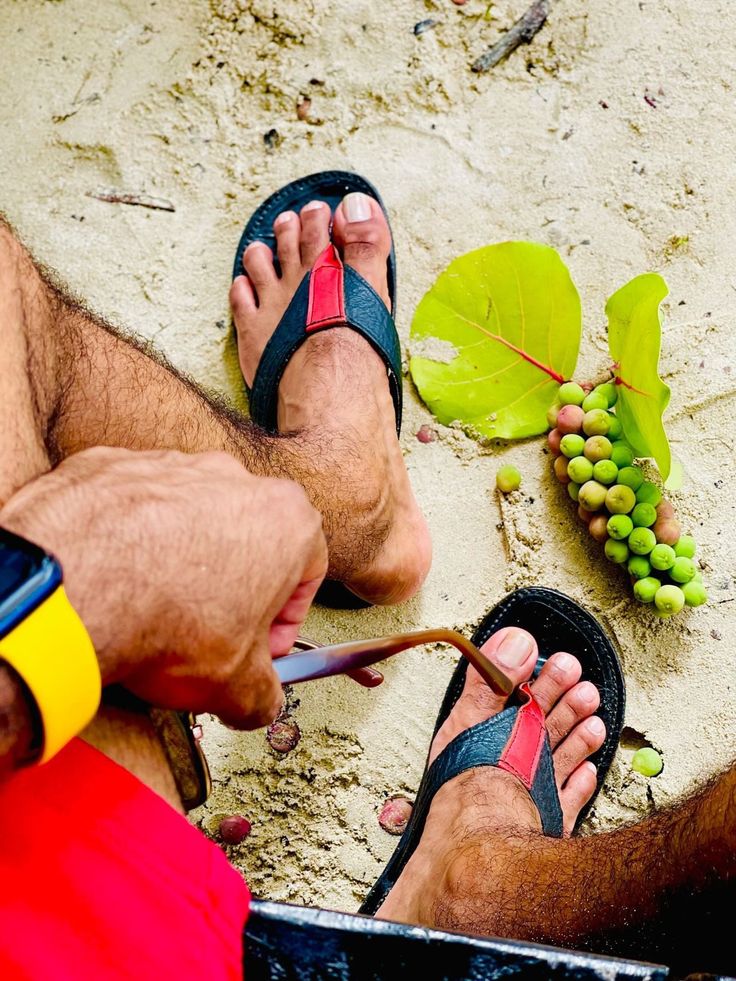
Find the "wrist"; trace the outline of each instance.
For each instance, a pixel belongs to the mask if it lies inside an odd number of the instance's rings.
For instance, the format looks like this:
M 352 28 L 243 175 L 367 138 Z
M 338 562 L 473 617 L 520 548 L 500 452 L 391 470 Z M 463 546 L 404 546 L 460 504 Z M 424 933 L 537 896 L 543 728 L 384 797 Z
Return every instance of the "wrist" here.
M 31 508 L 24 508 L 21 500 L 18 507 L 14 497 L 0 512 L 0 525 L 36 544 L 57 558 L 62 568 L 66 595 L 84 625 L 96 652 L 103 686 L 121 679 L 123 672 L 119 650 L 114 643 L 116 636 L 112 624 L 130 624 L 130 619 L 112 607 L 112 603 L 119 602 L 120 590 L 106 588 L 104 584 L 105 575 L 104 554 L 78 529 L 66 528 L 63 521 L 48 521 L 45 515 Z M 122 634 L 124 626 L 117 633 Z M 22 490 L 16 497 L 21 498 Z

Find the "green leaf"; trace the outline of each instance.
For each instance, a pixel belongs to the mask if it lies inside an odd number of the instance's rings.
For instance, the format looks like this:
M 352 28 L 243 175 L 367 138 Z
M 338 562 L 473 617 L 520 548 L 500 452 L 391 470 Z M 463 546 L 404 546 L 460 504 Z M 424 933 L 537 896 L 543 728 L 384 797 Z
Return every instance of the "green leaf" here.
M 566 267 L 553 248 L 529 242 L 507 242 L 474 250 L 452 261 L 418 305 L 412 325 L 410 370 L 421 397 L 442 424 L 460 421 L 467 430 L 482 438 L 523 438 L 547 431 L 546 414 L 560 383 L 572 377 L 577 360 L 581 331 L 580 299 Z
M 614 362 L 615 380 L 618 387 L 618 399 L 616 412 L 622 422 L 624 436 L 639 457 L 653 457 L 664 481 L 669 477 L 671 466 L 671 453 L 662 418 L 670 398 L 670 391 L 657 374 L 661 343 L 661 329 L 659 305 L 668 293 L 668 288 L 663 278 L 656 273 L 647 273 L 636 277 L 611 296 L 607 303 L 609 349 Z

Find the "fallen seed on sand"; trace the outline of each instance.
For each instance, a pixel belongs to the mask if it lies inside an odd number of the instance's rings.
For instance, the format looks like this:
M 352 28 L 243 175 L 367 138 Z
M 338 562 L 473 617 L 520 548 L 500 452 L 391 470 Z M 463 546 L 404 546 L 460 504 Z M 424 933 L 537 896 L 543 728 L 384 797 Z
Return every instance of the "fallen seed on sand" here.
M 222 819 L 219 826 L 219 834 L 223 841 L 228 844 L 238 844 L 250 835 L 252 828 L 251 823 L 244 817 L 240 815 L 232 815 Z
M 436 441 L 437 437 L 436 431 L 426 424 L 423 424 L 417 432 L 416 437 L 419 442 L 426 444 Z
M 401 795 L 395 795 L 386 800 L 379 814 L 378 820 L 381 828 L 391 835 L 399 836 L 405 831 L 413 809 L 413 802 Z
M 296 104 L 296 113 L 297 117 L 300 121 L 304 121 L 308 119 L 311 109 L 312 101 L 309 97 L 304 97 Z
M 279 753 L 285 754 L 294 749 L 300 740 L 301 734 L 299 727 L 295 720 L 288 718 L 281 718 L 276 720 L 267 728 L 266 738 L 269 745 L 273 750 Z

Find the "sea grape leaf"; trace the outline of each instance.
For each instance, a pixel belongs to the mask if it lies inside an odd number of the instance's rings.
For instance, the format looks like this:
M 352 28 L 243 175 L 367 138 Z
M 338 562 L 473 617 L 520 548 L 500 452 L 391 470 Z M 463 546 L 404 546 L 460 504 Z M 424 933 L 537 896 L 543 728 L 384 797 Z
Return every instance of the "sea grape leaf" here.
M 547 428 L 546 413 L 560 383 L 573 377 L 581 336 L 580 299 L 567 269 L 555 250 L 537 243 L 517 241 L 483 247 L 455 259 L 439 277 L 420 302 L 412 322 L 410 372 L 422 398 L 440 422 L 446 425 L 458 421 L 472 434 L 482 438 L 519 439 L 544 432 Z
M 660 302 L 668 295 L 668 288 L 663 278 L 655 273 L 645 273 L 634 278 L 610 297 L 606 305 L 609 348 L 613 361 L 618 394 L 616 413 L 620 419 L 625 437 L 638 456 L 654 458 L 663 480 L 669 478 L 671 467 L 671 453 L 662 418 L 670 398 L 670 390 L 657 375 L 661 344 Z
M 683 466 L 679 460 L 673 457 L 671 461 L 671 467 L 669 475 L 664 484 L 666 490 L 673 491 L 679 490 L 683 487 L 685 475 Z

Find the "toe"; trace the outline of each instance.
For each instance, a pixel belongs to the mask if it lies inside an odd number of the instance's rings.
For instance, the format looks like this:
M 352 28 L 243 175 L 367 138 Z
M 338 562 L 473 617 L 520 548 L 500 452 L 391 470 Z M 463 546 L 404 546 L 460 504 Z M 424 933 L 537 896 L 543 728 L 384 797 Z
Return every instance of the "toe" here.
M 278 260 L 282 270 L 282 274 L 287 276 L 293 271 L 301 268 L 300 241 L 301 226 L 298 215 L 292 211 L 285 211 L 278 215 L 274 222 L 273 228 L 276 239 Z
M 430 754 L 430 762 L 462 731 L 487 719 L 503 710 L 507 700 L 495 694 L 473 667 L 468 666 L 465 684 L 461 695 L 449 716 L 435 737 Z M 531 677 L 538 654 L 536 642 L 530 634 L 520 628 L 511 627 L 498 630 L 481 648 L 488 658 L 501 668 L 516 686 Z
M 271 286 L 278 282 L 273 261 L 273 254 L 271 250 L 265 243 L 257 241 L 250 244 L 246 249 L 243 256 L 243 265 L 250 281 L 256 292 L 260 304 L 263 298 L 263 294 Z
M 305 205 L 300 211 L 301 229 L 301 262 L 304 267 L 311 268 L 318 257 L 330 243 L 329 229 L 331 217 L 330 208 L 325 202 L 313 201 Z
M 548 715 L 559 700 L 565 693 L 574 686 L 581 676 L 582 670 L 580 663 L 575 657 L 565 652 L 557 652 L 547 659 L 531 688 L 535 698 L 544 713 Z
M 345 261 L 369 282 L 384 300 L 385 304 L 390 307 L 387 280 L 387 261 L 391 247 L 391 233 L 383 210 L 376 200 L 365 194 L 354 192 L 345 197 L 336 210 L 333 231 L 335 243 L 342 253 Z
M 597 716 L 592 716 L 576 726 L 572 731 L 559 745 L 553 754 L 556 780 L 558 787 L 562 787 L 571 775 L 590 755 L 598 750 L 604 742 L 606 730 L 603 721 Z
M 563 813 L 563 827 L 564 833 L 567 837 L 572 833 L 579 814 L 582 809 L 592 797 L 595 792 L 597 784 L 597 769 L 592 762 L 586 761 L 576 768 L 568 778 L 560 793 L 560 801 Z
M 595 685 L 588 681 L 578 683 L 562 696 L 549 713 L 547 717 L 547 729 L 553 750 L 566 738 L 576 725 L 593 714 L 597 709 L 600 703 L 600 695 Z
M 256 310 L 256 301 L 253 289 L 247 277 L 242 275 L 235 278 L 231 286 L 229 296 L 230 304 L 235 322 L 237 327 L 240 326 L 239 322 L 243 316 Z

